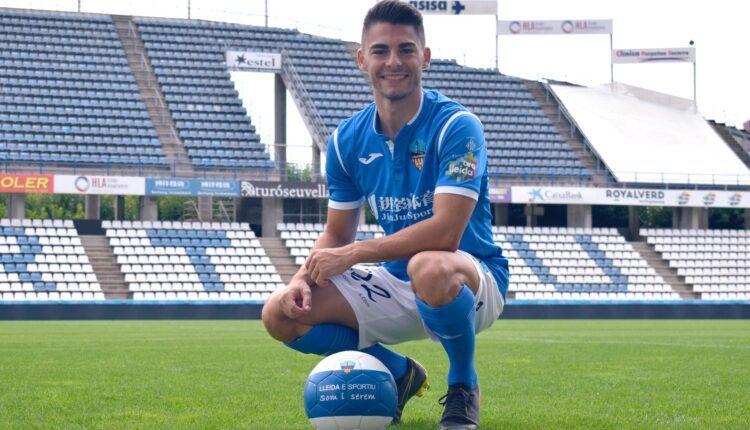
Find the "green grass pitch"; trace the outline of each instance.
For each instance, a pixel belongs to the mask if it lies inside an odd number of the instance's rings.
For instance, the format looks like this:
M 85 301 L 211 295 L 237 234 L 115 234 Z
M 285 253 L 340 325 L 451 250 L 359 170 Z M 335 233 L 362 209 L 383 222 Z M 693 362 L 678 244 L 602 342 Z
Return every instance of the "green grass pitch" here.
M 320 358 L 296 353 L 269 339 L 259 321 L 100 321 L 92 322 L 0 322 L 0 429 L 235 429 L 311 429 L 304 415 L 301 394 L 306 376 Z M 478 338 L 477 359 L 483 396 L 482 429 L 750 429 L 750 321 L 500 321 Z M 430 370 L 433 388 L 426 397 L 414 399 L 406 408 L 400 430 L 434 429 L 441 411 L 437 401 L 445 392 L 446 361 L 439 345 L 422 341 L 396 346 L 397 350 L 415 357 Z

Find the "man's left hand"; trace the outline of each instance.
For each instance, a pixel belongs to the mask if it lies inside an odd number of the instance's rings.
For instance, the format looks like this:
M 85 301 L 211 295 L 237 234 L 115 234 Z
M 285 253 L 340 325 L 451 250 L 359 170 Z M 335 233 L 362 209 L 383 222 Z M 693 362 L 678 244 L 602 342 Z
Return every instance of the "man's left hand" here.
M 331 286 L 332 284 L 329 280 L 329 278 L 342 273 L 354 265 L 351 253 L 346 246 L 338 248 L 326 248 L 314 250 L 306 260 L 305 265 L 309 276 L 318 286 Z

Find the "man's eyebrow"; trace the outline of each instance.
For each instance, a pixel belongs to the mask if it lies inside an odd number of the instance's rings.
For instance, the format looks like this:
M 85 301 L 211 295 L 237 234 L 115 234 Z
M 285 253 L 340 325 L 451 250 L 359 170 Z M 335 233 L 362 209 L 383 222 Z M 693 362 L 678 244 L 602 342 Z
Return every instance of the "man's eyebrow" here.
M 371 45 L 369 49 L 371 50 L 378 49 L 388 49 L 389 47 L 387 44 L 383 43 L 377 43 L 372 45 Z M 412 42 L 406 42 L 399 45 L 399 48 L 403 48 L 416 47 L 416 43 Z

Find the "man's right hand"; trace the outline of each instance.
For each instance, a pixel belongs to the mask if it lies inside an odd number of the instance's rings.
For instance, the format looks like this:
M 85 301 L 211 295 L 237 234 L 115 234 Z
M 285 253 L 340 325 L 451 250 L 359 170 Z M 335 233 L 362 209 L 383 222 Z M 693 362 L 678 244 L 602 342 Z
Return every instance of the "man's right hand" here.
M 311 285 L 303 278 L 295 277 L 283 291 L 280 298 L 280 306 L 283 313 L 290 319 L 295 319 L 309 313 L 312 305 L 311 300 Z

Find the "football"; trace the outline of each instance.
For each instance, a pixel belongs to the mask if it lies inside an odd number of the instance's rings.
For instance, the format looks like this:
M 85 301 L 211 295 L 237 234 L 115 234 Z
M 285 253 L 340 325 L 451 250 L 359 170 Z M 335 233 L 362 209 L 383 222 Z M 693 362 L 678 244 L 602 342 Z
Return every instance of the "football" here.
M 359 351 L 344 351 L 324 358 L 311 372 L 304 387 L 304 400 L 306 415 L 317 430 L 383 430 L 389 425 L 396 411 L 397 399 L 397 391 L 395 381 L 386 367 L 375 357 Z

